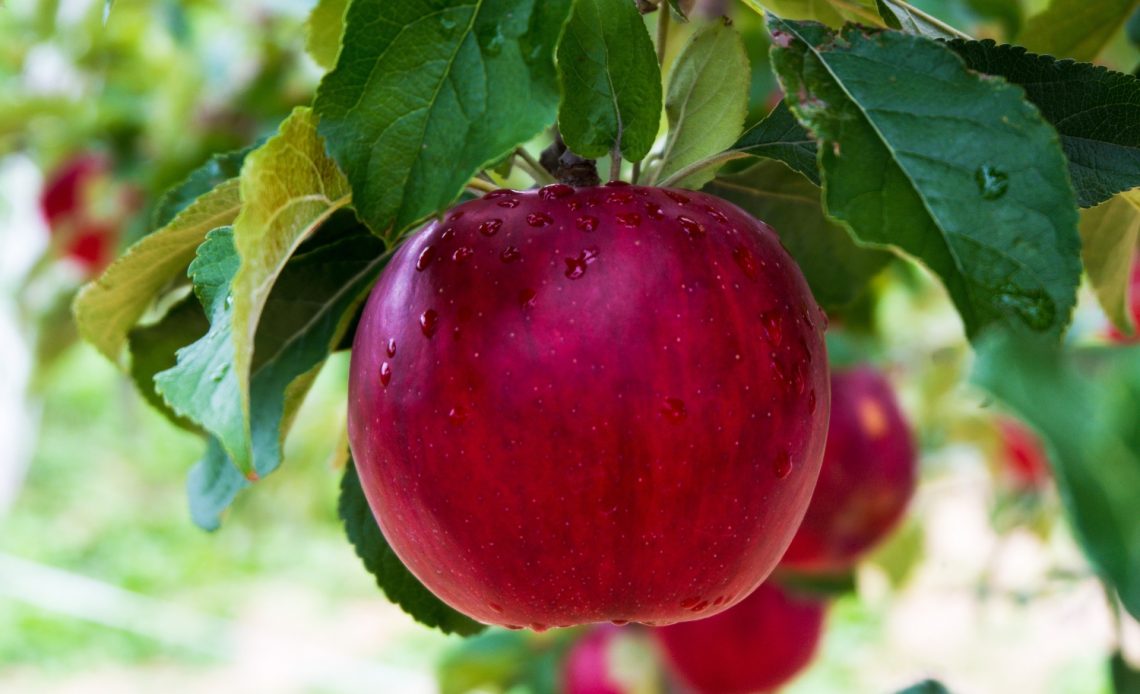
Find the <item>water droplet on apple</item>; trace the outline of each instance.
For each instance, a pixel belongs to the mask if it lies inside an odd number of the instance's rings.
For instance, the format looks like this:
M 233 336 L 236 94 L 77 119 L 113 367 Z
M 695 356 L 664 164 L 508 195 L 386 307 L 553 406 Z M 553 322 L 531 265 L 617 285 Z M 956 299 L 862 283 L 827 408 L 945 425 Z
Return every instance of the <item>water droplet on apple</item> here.
M 621 627 L 629 624 L 629 619 L 615 619 L 610 622 L 615 626 Z
M 438 315 L 436 311 L 432 309 L 427 309 L 420 316 L 419 321 L 422 333 L 427 337 L 432 337 L 435 333 L 438 327 Z
M 489 602 L 488 605 L 489 608 L 498 613 L 502 613 L 503 609 L 501 605 L 493 602 Z
M 665 404 L 661 411 L 664 416 L 669 420 L 675 422 L 680 422 L 686 418 L 687 413 L 684 401 L 678 398 L 668 397 L 665 400 Z
M 490 200 L 511 196 L 515 196 L 519 193 L 513 189 L 501 188 L 487 192 L 482 198 Z
M 510 263 L 519 260 L 521 257 L 521 252 L 517 247 L 509 246 L 500 253 L 500 258 L 503 263 Z
M 575 190 L 570 186 L 559 182 L 554 184 L 546 185 L 539 189 L 539 197 L 544 200 L 553 200 L 563 198 L 573 194 Z
M 520 203 L 519 199 L 511 198 L 500 200 L 497 204 L 498 206 L 509 209 L 518 207 Z
M 789 455 L 786 450 L 781 450 L 777 455 L 773 465 L 773 471 L 778 479 L 786 479 L 792 470 L 792 463 Z
M 501 219 L 490 219 L 481 223 L 478 228 L 479 233 L 488 237 L 494 236 L 500 229 L 503 223 Z
M 707 214 L 721 224 L 728 224 L 729 221 L 726 215 L 718 209 L 710 205 L 704 205 L 703 208 Z
M 687 205 L 691 200 L 683 194 L 672 190 L 664 190 L 665 195 L 680 205 Z
M 749 278 L 756 279 L 758 273 L 758 269 L 755 257 L 749 249 L 742 247 L 733 248 L 732 254 L 734 259 L 738 265 Z
M 581 230 L 587 232 L 592 232 L 597 228 L 599 221 L 598 219 L 592 216 L 585 215 L 577 218 L 576 223 L 576 227 Z
M 435 248 L 431 245 L 427 245 L 422 250 L 417 259 L 415 266 L 417 271 L 422 271 L 426 269 L 435 258 Z
M 396 342 L 394 338 L 391 338 L 387 341 L 386 350 L 387 355 L 391 358 L 395 356 L 396 352 Z
M 382 364 L 380 370 L 380 381 L 383 387 L 387 387 L 391 379 L 392 371 L 389 363 L 385 361 Z
M 470 258 L 474 253 L 473 249 L 465 246 L 461 246 L 454 251 L 452 255 L 452 259 L 457 262 L 462 262 Z
M 641 217 L 639 213 L 633 212 L 624 212 L 616 215 L 616 219 L 625 227 L 634 228 L 638 227 L 641 223 Z
M 680 601 L 680 607 L 687 609 L 697 604 L 700 600 L 699 596 L 695 596 L 691 597 L 688 597 Z
M 448 227 L 443 230 L 440 236 L 440 241 L 447 241 L 455 237 L 455 229 L 452 227 Z
M 466 420 L 468 414 L 466 410 L 463 406 L 457 405 L 450 409 L 448 416 L 448 421 L 453 425 L 457 425 Z
M 781 343 L 783 334 L 780 318 L 775 312 L 767 312 L 760 315 L 761 325 L 763 330 L 768 340 L 774 347 L 778 347 Z
M 646 213 L 651 219 L 660 220 L 665 218 L 665 214 L 662 208 L 654 203 L 647 203 L 646 208 Z
M 599 252 L 597 248 L 591 247 L 580 252 L 578 256 L 574 258 L 565 258 L 566 267 L 565 276 L 570 279 L 577 279 L 581 277 L 585 274 L 587 266 L 593 263 L 597 258 Z
M 613 192 L 607 195 L 605 202 L 609 204 L 627 204 L 633 201 L 634 195 L 632 191 L 624 190 Z
M 553 224 L 554 220 L 550 215 L 542 212 L 536 212 L 528 215 L 526 219 L 528 225 L 537 228 L 541 228 Z
M 619 179 L 615 179 L 607 182 L 604 186 L 611 187 L 626 187 L 631 184 L 627 182 Z
M 691 238 L 695 238 L 704 236 L 706 232 L 704 226 L 695 220 L 685 215 L 681 215 L 676 218 L 681 227 Z
M 519 302 L 522 308 L 527 308 L 535 306 L 536 293 L 533 289 L 526 288 L 528 289 L 522 289 L 519 293 Z

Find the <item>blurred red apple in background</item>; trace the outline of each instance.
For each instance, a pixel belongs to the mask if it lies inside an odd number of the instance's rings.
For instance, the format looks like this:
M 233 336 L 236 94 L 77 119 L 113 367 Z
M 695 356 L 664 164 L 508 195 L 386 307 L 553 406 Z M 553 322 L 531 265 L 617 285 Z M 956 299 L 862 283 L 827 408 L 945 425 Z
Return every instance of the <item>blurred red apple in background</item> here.
M 668 669 L 681 681 L 701 694 L 744 694 L 775 689 L 790 680 L 810 662 L 817 648 L 822 632 L 825 604 L 818 600 L 794 595 L 770 582 L 762 585 L 738 605 L 726 611 L 703 620 L 681 623 L 652 630 L 652 634 L 660 642 Z
M 41 197 L 41 208 L 51 231 L 59 254 L 75 262 L 89 275 L 102 270 L 112 259 L 124 222 L 135 205 L 130 189 L 112 180 L 110 159 L 100 154 L 84 153 L 68 159 L 47 178 Z
M 561 694 L 635 694 L 658 690 L 658 664 L 645 631 L 634 627 L 618 627 L 606 624 L 593 627 L 571 647 L 563 664 Z
M 864 366 L 832 374 L 832 404 L 827 443 L 819 480 L 806 515 L 781 563 L 781 567 L 801 572 L 836 573 L 849 569 L 860 556 L 887 535 L 903 515 L 916 486 L 917 468 L 915 449 L 910 431 L 888 381 L 877 370 Z
M 1008 416 L 999 416 L 995 422 L 999 433 L 1000 441 L 999 453 L 1001 474 L 1012 487 L 1019 490 L 1037 490 L 1046 485 L 1050 477 L 1050 470 L 1047 456 L 1041 441 L 1035 432 L 1019 420 Z
M 349 427 L 351 444 L 365 492 L 388 542 L 416 576 L 446 603 L 482 622 L 538 629 L 610 620 L 661 624 L 707 616 L 740 601 L 769 574 L 798 526 L 818 476 L 830 398 L 821 316 L 800 271 L 769 228 L 727 202 L 701 193 L 612 184 L 579 189 L 557 184 L 530 192 L 499 191 L 459 206 L 405 241 L 374 288 L 356 334 L 350 380 Z

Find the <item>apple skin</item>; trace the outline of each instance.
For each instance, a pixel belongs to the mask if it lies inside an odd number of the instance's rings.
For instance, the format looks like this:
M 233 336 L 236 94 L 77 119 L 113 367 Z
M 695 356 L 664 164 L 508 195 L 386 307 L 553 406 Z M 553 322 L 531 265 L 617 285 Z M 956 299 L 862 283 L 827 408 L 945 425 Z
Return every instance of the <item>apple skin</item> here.
M 881 373 L 866 365 L 849 370 L 833 372 L 831 380 L 832 403 L 827 442 L 818 483 L 803 522 L 781 562 L 781 568 L 803 573 L 829 574 L 847 571 L 868 550 L 890 532 L 903 515 L 916 487 L 917 459 L 912 436 L 889 383 Z
M 106 220 L 95 219 L 87 208 L 88 203 L 86 189 L 100 179 L 110 177 L 110 162 L 106 157 L 92 153 L 83 153 L 66 160 L 47 180 L 40 199 L 41 209 L 53 234 L 68 234 L 61 250 L 62 254 L 75 262 L 89 275 L 104 268 L 112 259 L 118 236 L 118 225 Z
M 1046 486 L 1051 476 L 1047 455 L 1037 434 L 1022 422 L 1012 417 L 999 416 L 995 423 L 999 434 L 1001 469 L 1003 476 L 1014 489 L 1025 491 L 1039 490 Z
M 808 665 L 816 652 L 822 633 L 825 614 L 825 602 L 796 596 L 770 582 L 760 586 L 742 602 L 731 609 L 703 620 L 675 624 L 653 630 L 652 634 L 660 644 L 666 666 L 673 676 L 700 694 L 740 694 L 773 690 L 790 680 Z
M 536 629 L 604 621 L 666 623 L 706 616 L 740 601 L 771 572 L 799 523 L 818 475 L 830 398 L 821 316 L 800 271 L 769 228 L 730 204 L 705 194 L 615 184 L 575 189 L 557 183 L 534 192 L 500 191 L 461 205 L 408 239 L 386 268 L 369 298 L 356 334 L 351 364 L 348 423 L 351 447 L 371 508 L 394 552 L 429 589 L 449 605 L 481 622 Z

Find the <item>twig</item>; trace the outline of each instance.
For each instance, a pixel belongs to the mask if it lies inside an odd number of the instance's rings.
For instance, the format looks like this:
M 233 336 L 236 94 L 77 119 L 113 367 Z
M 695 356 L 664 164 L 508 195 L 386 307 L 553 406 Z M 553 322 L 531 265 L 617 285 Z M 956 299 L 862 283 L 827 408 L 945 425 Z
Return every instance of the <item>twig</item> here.
M 539 162 L 522 147 L 518 147 L 515 153 L 522 163 L 519 168 L 523 168 L 536 184 L 543 185 L 554 183 L 555 179 L 551 176 Z
M 693 163 L 672 174 L 666 179 L 657 184 L 660 187 L 670 187 L 690 176 L 707 168 L 719 166 L 730 161 L 751 156 L 745 153 L 737 151 L 727 151 L 706 158 Z
M 493 191 L 498 189 L 498 187 L 492 183 L 487 182 L 479 178 L 473 178 L 467 182 L 467 187 L 477 191 L 484 192 L 484 193 Z
M 640 176 L 641 165 L 641 161 L 637 161 L 632 164 L 631 181 L 633 184 L 637 184 L 639 180 Z

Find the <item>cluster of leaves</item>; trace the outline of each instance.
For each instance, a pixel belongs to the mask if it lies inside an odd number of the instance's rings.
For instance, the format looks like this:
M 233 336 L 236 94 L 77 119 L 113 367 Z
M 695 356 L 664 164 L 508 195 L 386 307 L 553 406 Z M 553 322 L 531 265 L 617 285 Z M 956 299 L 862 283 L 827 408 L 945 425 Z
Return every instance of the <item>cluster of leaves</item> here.
M 410 229 L 456 202 L 477 174 L 511 159 L 515 151 L 556 123 L 570 151 L 608 163 L 650 185 L 704 187 L 774 224 L 826 308 L 842 310 L 898 255 L 921 261 L 942 280 L 975 345 L 996 329 L 1068 363 L 1056 346 L 1069 324 L 1084 269 L 1110 317 L 1125 329 L 1128 261 L 1140 221 L 1140 79 L 1070 58 L 1093 59 L 1136 3 L 1097 0 L 1097 12 L 1070 12 L 1062 0 L 1019 30 L 1026 48 L 973 40 L 900 0 L 745 0 L 767 14 L 772 68 L 787 98 L 747 130 L 752 60 L 736 26 L 726 21 L 691 22 L 687 41 L 670 63 L 630 0 L 523 0 L 506 4 L 449 0 L 322 0 L 310 18 L 310 51 L 327 69 L 310 107 L 297 107 L 268 141 L 212 161 L 167 194 L 148 233 L 79 296 L 75 306 L 81 333 L 109 358 L 129 369 L 142 391 L 175 421 L 206 436 L 208 449 L 189 477 L 191 508 L 198 524 L 213 529 L 236 493 L 280 466 L 282 439 L 314 375 L 329 354 L 347 344 L 358 309 L 392 249 Z M 1099 447 L 1080 444 L 1089 434 L 1058 428 L 1053 441 L 1074 470 L 1058 476 L 1074 521 L 1093 559 L 1134 614 L 1140 614 L 1139 524 L 1126 519 L 1125 501 L 1140 494 L 1134 432 L 1105 410 Z M 394 559 L 369 514 L 350 465 L 342 489 L 342 514 L 354 544 L 389 596 L 426 624 L 465 634 L 480 628 L 437 601 Z M 1067 400 L 1007 391 L 1038 368 L 994 347 L 981 373 L 1018 373 L 1004 380 L 982 376 L 980 382 L 1015 407 L 1083 402 L 1093 411 L 1136 397 L 1140 376 L 1132 366 L 1104 373 L 1105 393 L 1090 388 Z M 669 21 L 684 21 L 685 2 L 659 8 L 659 37 L 669 36 Z M 1093 450 L 1116 461 L 1120 474 L 1108 478 L 1086 464 Z M 1042 384 L 1068 373 L 1059 367 L 1041 370 Z M 1050 434 L 1063 423 L 1044 416 L 1037 423 Z

